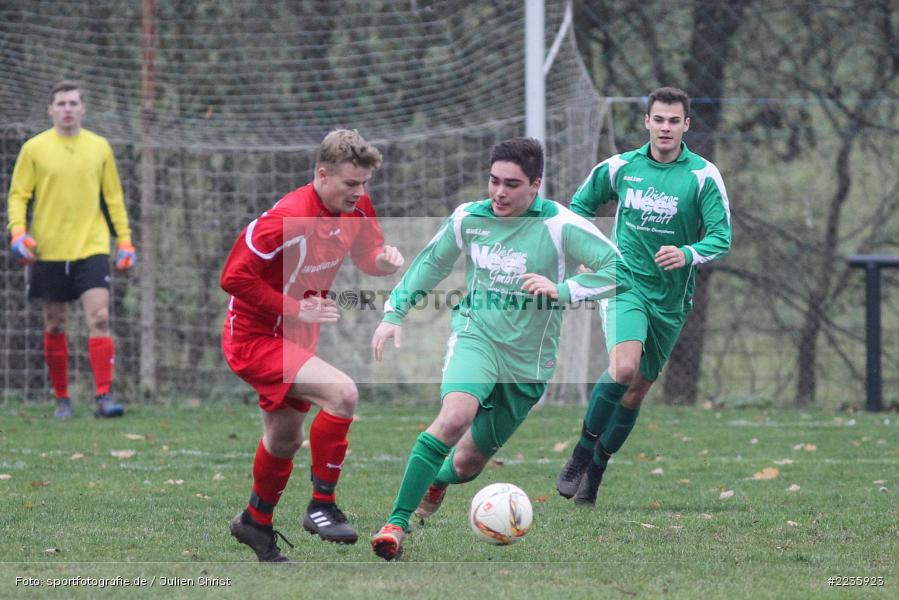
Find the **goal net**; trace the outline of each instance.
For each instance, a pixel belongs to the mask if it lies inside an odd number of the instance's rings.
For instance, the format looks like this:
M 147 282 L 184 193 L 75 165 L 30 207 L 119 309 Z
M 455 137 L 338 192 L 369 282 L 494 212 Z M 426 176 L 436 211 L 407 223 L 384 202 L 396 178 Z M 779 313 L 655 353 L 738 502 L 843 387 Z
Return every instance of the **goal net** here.
M 116 348 L 116 391 L 132 397 L 143 390 L 183 394 L 232 393 L 239 388 L 220 355 L 219 336 L 227 298 L 218 286 L 221 266 L 240 229 L 284 194 L 310 181 L 315 148 L 324 135 L 335 127 L 355 128 L 384 152 L 384 165 L 368 187 L 380 217 L 445 217 L 457 204 L 485 197 L 489 150 L 499 140 L 524 134 L 524 3 L 519 0 L 460 2 L 342 0 L 255 4 L 237 1 L 157 3 L 152 69 L 142 46 L 146 33 L 140 4 L 100 0 L 86 3 L 39 0 L 0 7 L 0 107 L 0 174 L 5 192 L 22 142 L 51 125 L 46 113 L 47 91 L 58 78 L 74 79 L 83 84 L 88 111 L 85 127 L 107 137 L 114 146 L 140 262 L 129 275 L 113 275 L 111 314 Z M 565 202 L 595 162 L 601 119 L 601 103 L 580 60 L 570 29 L 561 43 L 546 82 L 546 196 Z M 25 302 L 22 270 L 10 260 L 0 265 L 0 380 L 6 395 L 43 399 L 48 390 L 43 359 L 41 310 Z M 368 359 L 368 341 L 376 321 L 360 323 L 348 318 L 339 326 L 323 329 L 322 353 L 362 366 Z M 69 326 L 72 386 L 88 396 L 91 384 L 85 325 L 78 309 L 72 311 Z M 565 16 L 563 2 L 546 2 L 546 48 L 550 46 Z M 561 378 L 575 381 L 579 367 L 563 359 Z M 152 75 L 155 103 L 144 104 L 145 74 Z M 584 326 L 573 328 L 582 337 L 571 357 L 585 354 Z M 422 340 L 422 345 L 442 346 L 443 340 Z M 409 260 L 419 249 L 403 248 Z

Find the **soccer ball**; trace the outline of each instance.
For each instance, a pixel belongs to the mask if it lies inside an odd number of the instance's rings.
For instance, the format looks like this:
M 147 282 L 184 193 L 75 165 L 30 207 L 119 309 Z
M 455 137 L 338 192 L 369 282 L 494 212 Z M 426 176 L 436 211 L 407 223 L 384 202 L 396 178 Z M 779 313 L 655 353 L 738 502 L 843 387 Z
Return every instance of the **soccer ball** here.
M 532 525 L 533 511 L 531 503 L 526 493 L 515 485 L 507 483 L 495 483 L 482 488 L 473 498 L 469 512 L 471 528 L 479 538 L 492 544 L 505 545 L 514 543 L 526 534 Z

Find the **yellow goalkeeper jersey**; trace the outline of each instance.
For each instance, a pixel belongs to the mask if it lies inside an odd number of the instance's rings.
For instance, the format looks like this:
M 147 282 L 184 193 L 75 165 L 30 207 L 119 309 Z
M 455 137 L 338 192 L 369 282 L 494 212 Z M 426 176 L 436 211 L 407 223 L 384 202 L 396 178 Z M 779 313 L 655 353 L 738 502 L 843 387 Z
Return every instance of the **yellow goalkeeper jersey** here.
M 101 206 L 101 198 L 105 203 L 119 242 L 131 242 L 131 234 L 119 176 L 111 147 L 105 138 L 82 128 L 77 136 L 63 136 L 52 128 L 29 139 L 22 147 L 13 172 L 8 199 L 8 229 L 25 228 L 36 241 L 38 258 L 45 261 L 79 260 L 97 254 L 110 254 L 110 230 Z M 27 208 L 33 197 L 34 205 L 30 228 L 26 222 Z

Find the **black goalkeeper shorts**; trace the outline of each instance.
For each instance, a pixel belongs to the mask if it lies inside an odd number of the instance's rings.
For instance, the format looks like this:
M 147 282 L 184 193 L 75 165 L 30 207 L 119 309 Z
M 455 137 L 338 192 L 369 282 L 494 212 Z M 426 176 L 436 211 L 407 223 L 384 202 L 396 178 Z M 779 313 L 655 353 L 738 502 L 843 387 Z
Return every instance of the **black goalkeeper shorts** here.
M 86 290 L 97 288 L 109 288 L 110 277 L 109 254 L 100 254 L 74 261 L 39 261 L 28 267 L 26 275 L 28 300 L 43 300 L 51 302 L 69 302 L 79 299 Z

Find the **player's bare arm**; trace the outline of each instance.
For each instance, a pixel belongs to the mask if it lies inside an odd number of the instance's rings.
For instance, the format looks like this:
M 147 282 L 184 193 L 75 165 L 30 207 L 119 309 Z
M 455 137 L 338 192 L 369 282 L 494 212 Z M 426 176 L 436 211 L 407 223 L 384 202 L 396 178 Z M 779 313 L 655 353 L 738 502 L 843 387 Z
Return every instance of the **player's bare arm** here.
M 535 273 L 527 273 L 522 276 L 522 289 L 527 292 L 536 296 L 544 296 L 557 300 L 559 297 L 557 284 L 546 277 Z
M 300 311 L 298 315 L 299 320 L 308 323 L 333 323 L 338 321 L 340 317 L 340 313 L 334 300 L 316 296 L 305 298 L 300 301 Z
M 385 245 L 382 250 L 375 259 L 377 268 L 382 272 L 386 274 L 392 274 L 402 267 L 405 261 L 398 248 L 393 246 Z
M 393 338 L 395 348 L 400 348 L 401 344 L 401 326 L 386 322 L 381 322 L 374 333 L 371 344 L 374 358 L 378 363 L 382 360 L 384 344 L 391 338 Z
M 655 257 L 655 263 L 667 271 L 683 268 L 686 264 L 686 258 L 683 252 L 677 246 L 661 246 Z

